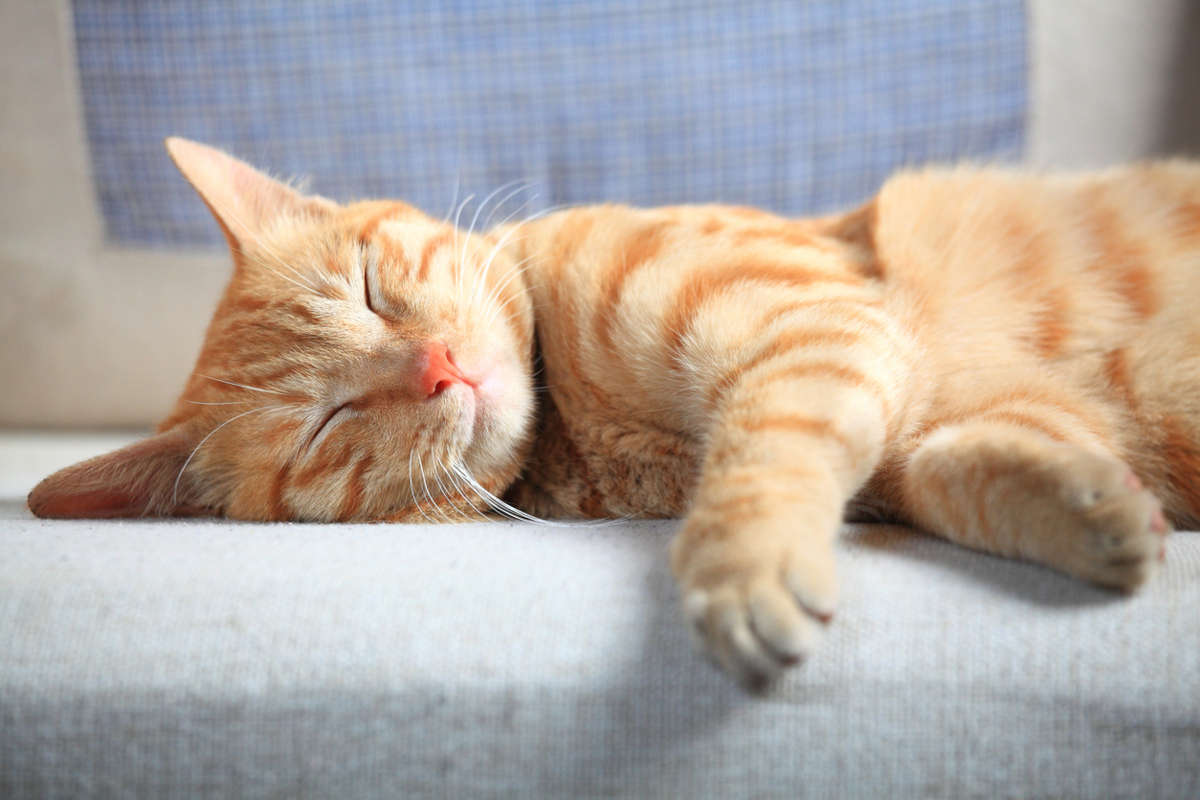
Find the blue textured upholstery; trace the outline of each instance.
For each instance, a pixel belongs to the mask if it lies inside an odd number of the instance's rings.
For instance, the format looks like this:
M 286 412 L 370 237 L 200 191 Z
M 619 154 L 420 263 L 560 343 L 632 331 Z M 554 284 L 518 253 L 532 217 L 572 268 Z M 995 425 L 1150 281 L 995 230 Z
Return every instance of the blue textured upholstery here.
M 370 196 L 400 196 L 440 216 L 456 196 L 481 195 L 515 178 L 529 181 L 529 210 L 554 204 L 614 200 L 643 204 L 714 201 L 752 204 L 789 213 L 808 213 L 858 201 L 898 165 L 965 158 L 1009 159 L 1022 152 L 1026 104 L 1025 15 L 1021 0 L 861 0 L 818 2 L 740 0 L 589 2 L 489 0 L 427 4 L 285 0 L 266 2 L 75 0 L 73 20 L 95 179 L 111 239 L 168 244 L 219 242 L 217 228 L 166 159 L 161 138 L 176 133 L 220 146 L 280 176 L 308 175 L 313 190 L 339 200 Z

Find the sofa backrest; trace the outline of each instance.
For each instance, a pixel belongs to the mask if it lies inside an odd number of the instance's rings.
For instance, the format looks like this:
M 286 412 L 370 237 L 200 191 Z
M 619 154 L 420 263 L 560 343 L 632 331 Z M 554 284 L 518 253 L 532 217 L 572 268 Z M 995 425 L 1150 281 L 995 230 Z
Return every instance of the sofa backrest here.
M 147 426 L 165 413 L 187 374 L 229 267 L 214 223 L 163 154 L 161 138 L 176 133 L 222 146 L 279 176 L 308 175 L 313 190 L 341 200 L 373 195 L 401 196 L 437 214 L 472 194 L 478 199 L 511 179 L 529 183 L 505 211 L 603 199 L 637 203 L 725 201 L 802 214 L 859 201 L 895 167 L 932 160 L 1020 158 L 1039 165 L 1096 165 L 1196 144 L 1200 123 L 1195 97 L 1200 11 L 1186 0 L 902 0 L 793 3 L 786 0 L 707 0 L 701 3 L 467 0 L 437 4 L 296 1 L 207 3 L 109 0 L 0 4 L 0 186 L 0 426 Z

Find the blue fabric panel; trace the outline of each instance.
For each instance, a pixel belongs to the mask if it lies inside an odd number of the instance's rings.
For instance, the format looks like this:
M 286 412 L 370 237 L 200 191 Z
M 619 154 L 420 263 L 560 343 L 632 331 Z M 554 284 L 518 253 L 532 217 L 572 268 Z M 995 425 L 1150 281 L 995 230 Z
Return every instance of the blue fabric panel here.
M 582 0 L 466 0 L 425 4 L 366 0 L 338 3 L 303 0 L 212 2 L 172 0 L 74 0 L 78 60 L 95 180 L 111 239 L 128 242 L 184 244 L 220 242 L 217 228 L 166 157 L 160 141 L 173 133 L 217 145 L 279 176 L 310 175 L 312 190 L 339 200 L 376 196 L 402 197 L 440 217 L 456 197 L 480 196 L 511 180 L 529 181 L 526 208 L 605 200 L 650 204 L 715 201 L 750 204 L 799 215 L 847 205 L 868 196 L 895 167 L 937 160 L 1017 158 L 1023 150 L 1027 86 L 1025 10 L 1021 0 L 846 0 L 840 3 L 787 0 Z

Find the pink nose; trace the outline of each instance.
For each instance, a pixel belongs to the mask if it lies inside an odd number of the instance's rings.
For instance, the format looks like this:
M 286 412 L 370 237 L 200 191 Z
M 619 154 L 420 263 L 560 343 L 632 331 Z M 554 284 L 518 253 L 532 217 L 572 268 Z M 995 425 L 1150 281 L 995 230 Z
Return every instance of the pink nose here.
M 447 346 L 441 343 L 433 343 L 429 347 L 423 360 L 424 367 L 419 377 L 419 383 L 421 390 L 427 398 L 438 395 L 446 389 L 456 383 L 471 383 L 456 365 Z

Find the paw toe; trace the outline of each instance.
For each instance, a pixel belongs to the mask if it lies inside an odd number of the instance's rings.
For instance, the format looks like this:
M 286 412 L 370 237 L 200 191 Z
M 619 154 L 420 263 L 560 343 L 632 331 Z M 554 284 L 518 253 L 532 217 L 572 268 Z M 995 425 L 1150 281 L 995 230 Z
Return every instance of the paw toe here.
M 748 689 L 761 690 L 777 675 L 783 665 L 768 650 L 752 630 L 750 621 L 744 605 L 731 590 L 712 593 L 691 593 L 685 603 L 695 631 L 699 634 L 701 647 L 717 665 Z
M 751 592 L 748 603 L 749 618 L 751 629 L 766 649 L 781 665 L 788 666 L 796 664 L 803 660 L 814 647 L 817 636 L 817 630 L 811 619 L 796 606 L 792 599 L 774 587 L 760 586 Z
M 786 668 L 801 663 L 812 651 L 820 634 L 821 620 L 798 602 L 794 591 L 780 581 L 760 577 L 743 583 L 733 583 L 707 590 L 693 589 L 685 595 L 683 605 L 697 644 L 716 664 L 746 687 L 753 690 L 763 690 Z M 816 595 L 822 602 L 829 602 L 828 596 Z

